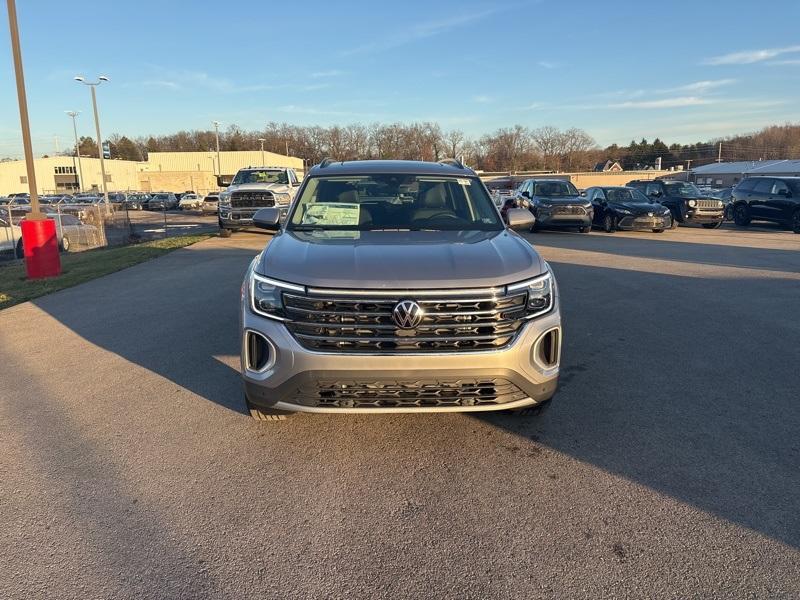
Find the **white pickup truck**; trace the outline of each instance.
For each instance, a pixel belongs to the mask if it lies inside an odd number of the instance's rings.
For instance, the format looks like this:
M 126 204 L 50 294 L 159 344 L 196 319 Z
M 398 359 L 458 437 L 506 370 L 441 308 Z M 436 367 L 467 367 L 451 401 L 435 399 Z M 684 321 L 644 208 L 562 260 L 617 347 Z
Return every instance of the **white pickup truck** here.
M 267 207 L 278 207 L 282 209 L 282 216 L 285 216 L 301 182 L 294 169 L 281 167 L 247 167 L 238 171 L 227 189 L 220 193 L 218 206 L 220 235 L 227 238 L 232 231 L 252 226 L 252 217 L 259 209 Z

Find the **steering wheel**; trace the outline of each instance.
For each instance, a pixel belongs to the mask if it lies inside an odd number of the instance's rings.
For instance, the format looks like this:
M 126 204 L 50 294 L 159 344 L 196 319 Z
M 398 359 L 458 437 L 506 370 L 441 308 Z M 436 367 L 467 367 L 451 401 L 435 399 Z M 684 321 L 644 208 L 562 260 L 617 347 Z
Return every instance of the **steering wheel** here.
M 433 220 L 443 218 L 456 219 L 460 219 L 458 216 L 450 212 L 441 211 L 443 212 L 433 214 L 425 218 L 425 220 Z

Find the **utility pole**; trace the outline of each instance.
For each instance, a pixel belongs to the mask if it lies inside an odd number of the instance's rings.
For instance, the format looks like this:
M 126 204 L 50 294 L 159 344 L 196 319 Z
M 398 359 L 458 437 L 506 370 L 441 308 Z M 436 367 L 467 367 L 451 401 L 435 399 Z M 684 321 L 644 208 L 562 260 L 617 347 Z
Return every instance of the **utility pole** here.
M 260 142 L 261 156 L 261 166 L 266 166 L 265 159 L 264 148 L 264 144 L 266 140 L 263 138 L 259 138 L 258 141 Z
M 107 208 L 108 204 L 108 197 L 106 181 L 106 173 L 104 164 L 103 145 L 100 128 L 98 111 L 96 97 L 96 87 L 103 83 L 110 81 L 107 76 L 101 75 L 96 82 L 87 82 L 83 76 L 76 76 L 74 80 L 90 87 L 96 129 L 98 153 L 100 162 L 102 186 L 104 201 Z
M 286 156 L 289 156 L 289 151 L 288 140 L 285 140 Z
M 719 147 L 717 163 L 721 163 L 722 161 L 722 142 L 719 143 Z
M 687 171 L 691 170 L 690 169 L 690 165 L 692 161 L 693 163 L 693 159 L 686 159 L 687 167 Z
M 221 176 L 220 150 L 219 139 L 219 128 L 220 122 L 214 120 L 212 123 L 215 129 L 216 143 L 217 165 L 218 171 L 217 175 Z
M 54 220 L 45 218 L 40 210 L 32 146 L 19 31 L 15 0 L 7 0 L 7 9 L 20 118 L 20 122 L 31 207 L 31 211 L 21 223 L 22 235 L 22 248 L 25 259 L 27 277 L 32 279 L 56 276 L 61 273 L 61 266 Z
M 82 166 L 80 150 L 76 124 L 76 118 L 80 111 L 66 111 L 66 114 L 72 118 L 75 143 L 75 153 L 77 157 L 78 171 L 79 176 L 78 183 L 78 191 L 82 191 L 83 181 Z
M 54 138 L 55 149 L 55 153 L 56 155 L 60 154 L 60 150 L 59 141 L 58 135 L 55 135 Z

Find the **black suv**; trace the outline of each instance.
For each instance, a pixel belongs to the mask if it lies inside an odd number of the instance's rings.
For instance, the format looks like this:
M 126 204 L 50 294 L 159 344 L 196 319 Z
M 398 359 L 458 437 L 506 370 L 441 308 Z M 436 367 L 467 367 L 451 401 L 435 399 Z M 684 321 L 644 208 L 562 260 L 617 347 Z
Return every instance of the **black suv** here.
M 796 233 L 800 233 L 800 177 L 751 177 L 743 180 L 734 188 L 732 194 L 733 214 L 736 225 L 743 226 L 749 225 L 752 220 L 761 220 L 770 221 L 787 225 Z
M 560 179 L 529 179 L 522 182 L 517 189 L 518 201 L 526 201 L 530 210 L 535 216 L 534 230 L 544 227 L 577 227 L 581 233 L 589 233 L 592 227 L 593 213 L 592 204 L 586 198 L 581 196 L 578 190 L 571 182 Z
M 671 211 L 674 227 L 678 224 L 701 224 L 704 228 L 713 229 L 720 227 L 724 219 L 724 203 L 720 200 L 702 193 L 695 184 L 686 182 L 661 180 L 633 180 L 626 185 L 637 189 L 667 207 Z

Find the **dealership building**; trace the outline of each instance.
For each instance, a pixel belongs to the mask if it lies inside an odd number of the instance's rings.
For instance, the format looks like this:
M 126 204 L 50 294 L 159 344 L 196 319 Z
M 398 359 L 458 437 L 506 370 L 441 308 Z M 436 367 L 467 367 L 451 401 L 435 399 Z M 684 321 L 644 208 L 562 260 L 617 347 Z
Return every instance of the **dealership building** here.
M 251 166 L 273 166 L 294 168 L 302 178 L 304 167 L 303 159 L 269 152 L 253 151 L 219 152 L 219 159 L 216 152 L 150 152 L 147 161 L 142 162 L 110 159 L 104 161 L 108 191 L 141 191 L 148 192 L 163 191 L 180 192 L 191 190 L 203 194 L 217 190 L 227 185 L 240 168 Z M 38 194 L 72 193 L 77 191 L 102 190 L 100 159 L 63 156 L 34 159 Z M 0 196 L 29 191 L 25 160 L 0 162 Z
M 699 185 L 711 185 L 721 187 L 729 187 L 734 186 L 746 177 L 757 176 L 800 176 L 800 160 L 764 160 L 762 161 L 743 161 L 714 163 L 694 168 L 690 172 L 690 179 Z

